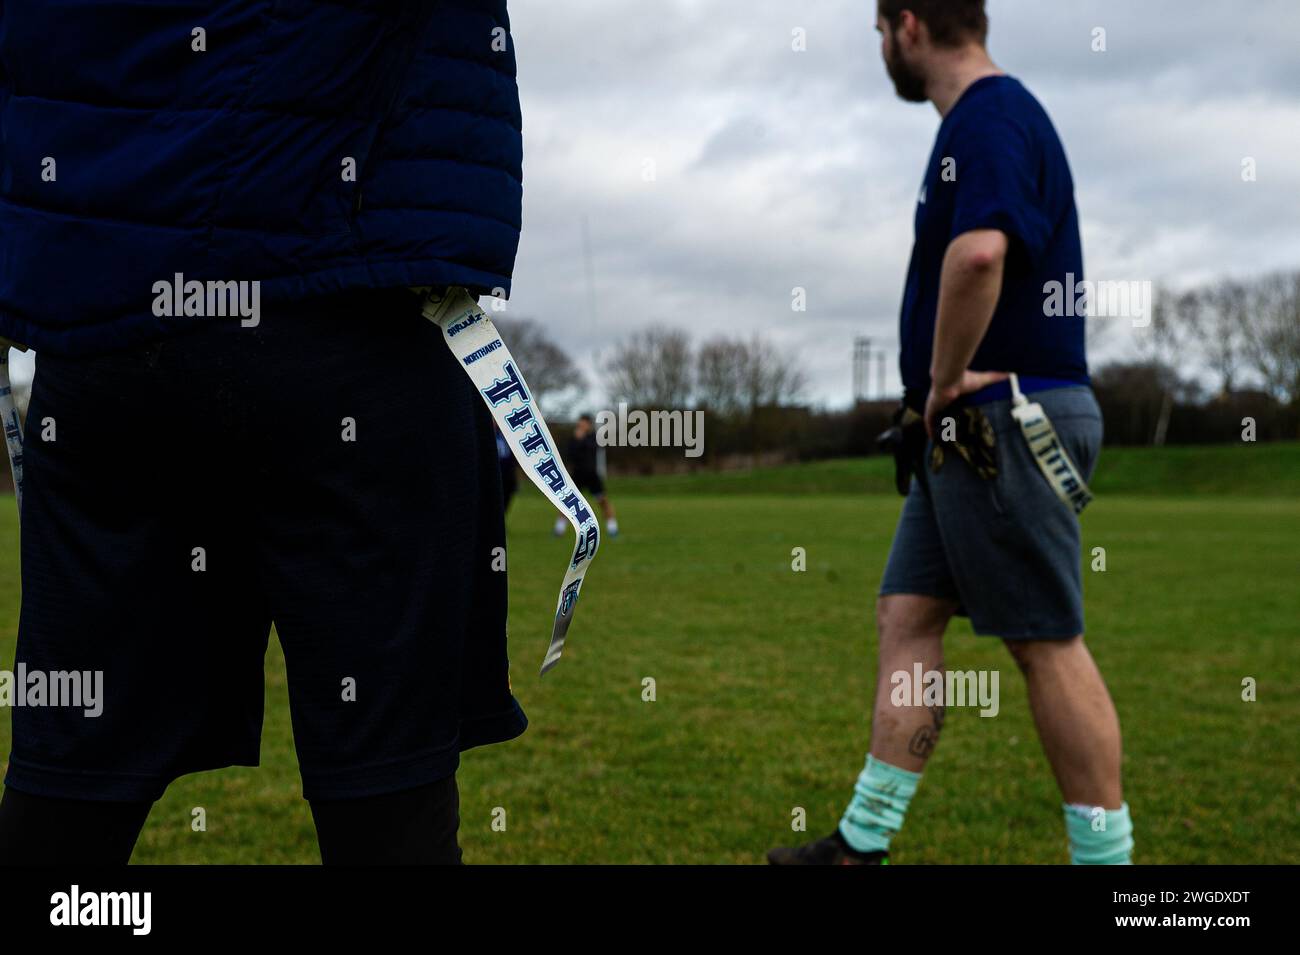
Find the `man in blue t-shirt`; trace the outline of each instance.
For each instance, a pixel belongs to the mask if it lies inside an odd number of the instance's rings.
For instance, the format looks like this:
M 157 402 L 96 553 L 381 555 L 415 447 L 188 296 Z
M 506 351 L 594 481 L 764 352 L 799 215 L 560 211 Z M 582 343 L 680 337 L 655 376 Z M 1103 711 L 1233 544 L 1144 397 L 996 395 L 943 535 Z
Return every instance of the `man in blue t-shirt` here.
M 879 0 L 877 21 L 885 64 L 900 98 L 934 104 L 942 120 L 916 204 L 914 245 L 900 313 L 900 364 L 912 438 L 903 441 L 907 493 L 878 598 L 879 665 L 870 754 L 840 825 L 831 836 L 800 847 L 772 850 L 768 859 L 777 864 L 887 863 L 890 838 L 898 832 L 950 705 L 977 701 L 956 696 L 943 675 L 943 633 L 954 614 L 967 615 L 976 633 L 1003 638 L 1024 673 L 1036 726 L 1062 793 L 1072 860 L 1078 863 L 1128 863 L 1133 832 L 1120 784 L 1120 729 L 1114 705 L 1083 639 L 1079 522 L 1039 466 L 1012 412 L 1011 373 L 1027 398 L 1041 405 L 1082 478 L 1090 476 L 1101 441 L 1102 419 L 1089 386 L 1083 317 L 1058 317 L 1048 303 L 1073 293 L 1084 272 L 1072 178 L 1062 145 L 1044 109 L 1024 87 L 993 64 L 984 46 L 988 26 L 983 0 Z M 992 700 L 979 699 L 982 715 L 997 713 L 996 688 Z

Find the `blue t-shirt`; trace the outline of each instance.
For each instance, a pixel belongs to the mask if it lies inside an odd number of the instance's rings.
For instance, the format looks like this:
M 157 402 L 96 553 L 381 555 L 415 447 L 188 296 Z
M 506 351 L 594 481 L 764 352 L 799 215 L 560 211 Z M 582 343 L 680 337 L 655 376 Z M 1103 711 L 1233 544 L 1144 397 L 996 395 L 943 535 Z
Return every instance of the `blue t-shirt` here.
M 948 246 L 959 235 L 977 229 L 999 229 L 1008 236 L 1009 246 L 1001 294 L 990 325 L 969 366 L 973 370 L 1008 371 L 1064 384 L 1089 382 L 1085 352 L 1084 318 L 1046 316 L 1047 282 L 1060 282 L 1067 295 L 1073 295 L 1072 283 L 1083 279 L 1082 250 L 1071 174 L 1061 142 L 1044 109 L 1019 81 L 1009 76 L 991 76 L 975 82 L 963 94 L 941 123 L 919 198 L 915 218 L 915 237 L 900 317 L 900 366 L 905 389 L 928 392 L 942 262 Z

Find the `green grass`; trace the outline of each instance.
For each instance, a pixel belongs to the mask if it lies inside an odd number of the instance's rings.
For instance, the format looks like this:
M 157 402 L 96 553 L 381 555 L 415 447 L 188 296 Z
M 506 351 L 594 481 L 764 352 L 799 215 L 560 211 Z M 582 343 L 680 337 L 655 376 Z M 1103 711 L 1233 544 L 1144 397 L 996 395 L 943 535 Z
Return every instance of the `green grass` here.
M 1262 444 L 1170 447 L 1157 450 L 1146 448 L 1106 448 L 1091 488 L 1099 494 L 1171 496 L 1203 494 L 1224 494 L 1272 497 L 1300 497 L 1300 441 Z M 894 468 L 892 458 L 876 456 L 831 460 L 748 471 L 700 472 L 649 477 L 629 477 L 618 480 L 620 495 L 745 494 L 776 495 L 799 494 L 894 494 Z
M 467 861 L 478 863 L 585 862 L 703 863 L 760 861 L 767 846 L 790 840 L 791 810 L 806 808 L 812 834 L 828 831 L 843 809 L 866 748 L 875 637 L 871 608 L 900 502 L 887 494 L 845 493 L 884 462 L 855 460 L 741 475 L 613 482 L 624 536 L 609 543 L 594 566 L 562 664 L 542 681 L 536 678 L 568 544 L 549 537 L 550 514 L 537 494 L 523 494 L 511 514 L 511 625 L 514 687 L 533 724 L 520 740 L 467 753 L 461 766 L 462 838 Z M 1194 457 L 1221 459 L 1225 476 L 1251 489 L 1234 495 L 1195 493 L 1199 479 L 1180 476 L 1176 497 L 1105 491 L 1111 480 L 1135 489 L 1143 472 L 1172 474 L 1184 450 L 1104 452 L 1097 499 L 1084 518 L 1084 548 L 1106 547 L 1108 571 L 1086 574 L 1090 642 L 1119 707 L 1125 733 L 1125 787 L 1137 827 L 1138 861 L 1154 863 L 1300 862 L 1300 501 L 1290 489 L 1256 497 L 1258 488 L 1294 488 L 1297 447 L 1198 450 Z M 948 666 L 1002 670 L 1001 714 L 992 720 L 953 710 L 894 853 L 896 863 L 1064 862 L 1066 858 L 1058 795 L 1034 734 L 1021 681 L 998 642 L 975 638 L 963 622 L 949 631 Z M 293 754 L 283 660 L 275 642 L 267 661 L 267 708 L 261 766 L 184 777 L 158 803 L 135 854 L 135 862 L 313 862 L 319 860 Z M 16 525 L 11 501 L 0 507 L 0 666 L 11 666 L 18 604 Z M 1258 679 L 1259 702 L 1240 701 L 1244 677 Z M 206 808 L 208 831 L 190 832 L 191 809 Z M 807 572 L 791 571 L 791 548 L 807 548 Z M 506 832 L 490 828 L 495 807 L 506 809 Z M 644 679 L 656 680 L 657 701 L 642 701 Z M 0 754 L 8 753 L 8 718 L 0 718 Z M 1274 455 L 1274 470 L 1256 467 L 1251 455 Z

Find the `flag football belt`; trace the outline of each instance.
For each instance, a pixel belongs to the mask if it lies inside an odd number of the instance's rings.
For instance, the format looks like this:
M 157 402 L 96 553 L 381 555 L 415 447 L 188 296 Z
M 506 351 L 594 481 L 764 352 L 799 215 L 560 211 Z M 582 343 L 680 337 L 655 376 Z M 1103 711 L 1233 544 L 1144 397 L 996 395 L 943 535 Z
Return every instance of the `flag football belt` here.
M 12 473 L 19 515 L 21 520 L 23 461 L 22 454 L 23 446 L 23 437 L 22 428 L 13 398 L 8 365 L 9 348 L 5 345 L 0 345 L 0 417 L 3 421 L 6 445 Z
M 1060 442 L 1053 426 L 1040 404 L 1030 401 L 1021 393 L 1017 375 L 1012 373 L 1009 378 L 1012 395 L 1011 415 L 1018 423 L 1032 456 L 1058 498 L 1076 514 L 1080 514 L 1092 499 L 1092 495 L 1080 473 L 1065 448 Z
M 484 399 L 517 462 L 528 477 L 567 518 L 576 531 L 576 544 L 562 583 L 550 643 L 540 671 L 544 674 L 559 661 L 584 578 L 600 543 L 599 520 L 568 475 L 540 411 L 516 363 L 491 320 L 464 288 L 455 287 L 447 289 L 430 289 L 425 295 L 422 314 L 441 329 L 444 339 Z

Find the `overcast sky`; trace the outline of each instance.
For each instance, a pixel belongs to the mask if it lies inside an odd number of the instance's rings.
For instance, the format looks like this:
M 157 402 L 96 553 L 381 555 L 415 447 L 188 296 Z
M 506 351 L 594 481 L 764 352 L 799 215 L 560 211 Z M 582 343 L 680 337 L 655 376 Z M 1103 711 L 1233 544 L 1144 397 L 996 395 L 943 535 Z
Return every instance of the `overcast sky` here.
M 761 334 L 796 353 L 811 379 L 808 400 L 831 407 L 851 401 L 853 339 L 862 334 L 889 348 L 888 387 L 897 389 L 896 324 L 917 193 L 939 119 L 932 107 L 897 101 L 880 60 L 872 0 L 517 0 L 511 4 L 525 127 L 524 228 L 508 315 L 539 320 L 590 375 L 593 405 L 602 401 L 597 356 L 634 329 L 661 323 L 687 329 L 698 339 L 717 333 Z M 989 0 L 991 55 L 1043 101 L 1063 138 L 1075 175 L 1089 278 L 1185 284 L 1300 265 L 1300 3 L 1295 0 L 1069 0 Z M 1092 360 L 1131 352 L 1135 331 L 1116 321 Z M 807 289 L 807 312 L 791 312 L 791 289 Z M 1258 181 L 1242 182 L 1242 158 L 1255 158 Z M 1093 30 L 1105 29 L 1107 52 L 1093 53 Z M 15 379 L 28 378 L 31 358 L 15 358 Z M 807 51 L 791 50 L 794 29 L 805 31 Z M 591 282 L 583 252 L 584 219 L 589 236 Z
M 813 382 L 807 398 L 830 406 L 850 401 L 852 339 L 865 334 L 890 347 L 889 385 L 897 389 L 896 324 L 917 192 L 939 119 L 932 107 L 897 101 L 880 60 L 872 0 L 547 0 L 519 0 L 511 5 L 525 127 L 524 230 L 509 315 L 539 319 L 586 369 L 621 336 L 646 325 L 666 324 L 688 329 L 698 338 L 717 332 L 760 333 L 799 355 Z M 1176 284 L 1300 265 L 1300 2 L 1255 0 L 1248 3 L 1160 0 L 989 0 L 991 55 L 1044 102 L 1064 140 L 1076 180 L 1089 278 L 1164 281 Z M 1131 327 L 1105 338 L 1099 358 L 1131 349 Z M 808 312 L 791 312 L 791 288 L 807 288 Z M 590 234 L 591 295 L 583 255 L 583 218 Z M 1242 182 L 1242 159 L 1257 162 L 1258 182 Z M 793 29 L 806 31 L 807 52 L 791 50 Z M 1091 51 L 1096 27 L 1106 29 L 1106 53 Z M 651 160 L 655 181 L 642 178 Z

